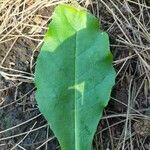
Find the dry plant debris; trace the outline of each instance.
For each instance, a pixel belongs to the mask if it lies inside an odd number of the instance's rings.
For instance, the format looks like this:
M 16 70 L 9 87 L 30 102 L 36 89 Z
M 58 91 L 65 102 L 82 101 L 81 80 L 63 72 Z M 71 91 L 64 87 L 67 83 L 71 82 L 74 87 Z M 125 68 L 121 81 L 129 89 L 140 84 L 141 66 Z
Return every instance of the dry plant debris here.
M 114 64 L 117 74 L 116 84 L 112 93 L 112 97 L 109 106 L 105 109 L 103 120 L 101 121 L 93 142 L 93 149 L 98 150 L 112 150 L 116 149 L 129 150 L 135 150 L 139 149 L 148 150 L 150 149 L 150 81 L 150 7 L 149 0 L 82 0 L 79 4 L 88 9 L 96 16 L 100 19 L 103 29 L 109 33 L 112 51 L 114 56 Z M 0 3 L 0 119 L 0 149 L 4 150 L 15 149 L 21 149 L 25 150 L 32 149 L 40 149 L 55 150 L 60 148 L 56 138 L 48 127 L 47 123 L 40 113 L 37 107 L 34 96 L 35 88 L 33 84 L 34 74 L 34 68 L 37 56 L 43 41 L 44 34 L 51 19 L 51 14 L 55 6 L 60 3 L 67 3 L 72 1 L 66 0 L 1 0 Z

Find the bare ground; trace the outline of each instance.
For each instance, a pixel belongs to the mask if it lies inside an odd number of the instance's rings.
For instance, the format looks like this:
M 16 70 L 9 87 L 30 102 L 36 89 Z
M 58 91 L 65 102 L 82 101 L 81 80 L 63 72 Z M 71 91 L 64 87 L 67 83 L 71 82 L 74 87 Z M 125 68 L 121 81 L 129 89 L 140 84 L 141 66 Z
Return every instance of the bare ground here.
M 150 64 L 150 7 L 149 0 L 121 0 L 97 0 L 93 1 L 89 0 L 83 0 L 80 4 L 90 10 L 101 22 L 103 30 L 108 32 L 110 38 L 111 48 L 114 58 L 114 66 L 117 73 L 116 84 L 113 89 L 110 102 L 104 112 L 104 115 L 98 127 L 93 143 L 93 149 L 98 150 L 150 150 Z M 68 2 L 63 0 L 58 1 L 22 0 L 2 0 L 0 3 L 0 119 L 0 150 L 19 149 L 31 150 L 40 149 L 55 150 L 60 148 L 56 138 L 48 126 L 46 121 L 39 112 L 35 99 L 34 94 L 36 90 L 33 83 L 35 62 L 43 42 L 44 33 L 47 31 L 47 25 L 50 21 L 52 12 L 55 6 L 59 3 Z

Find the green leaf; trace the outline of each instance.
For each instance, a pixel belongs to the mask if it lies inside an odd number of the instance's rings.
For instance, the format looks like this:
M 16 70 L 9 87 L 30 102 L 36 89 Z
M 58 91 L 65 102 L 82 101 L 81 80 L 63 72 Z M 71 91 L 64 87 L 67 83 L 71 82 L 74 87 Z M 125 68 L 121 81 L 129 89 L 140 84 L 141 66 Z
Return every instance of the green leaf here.
M 78 8 L 68 5 L 58 5 L 53 14 L 52 19 L 45 37 L 44 44 L 37 60 L 35 75 L 35 83 L 37 88 L 36 99 L 40 110 L 47 120 L 51 128 L 58 139 L 62 150 L 91 150 L 93 137 L 104 108 L 107 104 L 109 100 L 112 86 L 114 85 L 115 77 L 115 72 L 112 63 L 112 56 L 110 52 L 108 35 L 100 30 L 99 22 L 94 16 L 82 8 Z

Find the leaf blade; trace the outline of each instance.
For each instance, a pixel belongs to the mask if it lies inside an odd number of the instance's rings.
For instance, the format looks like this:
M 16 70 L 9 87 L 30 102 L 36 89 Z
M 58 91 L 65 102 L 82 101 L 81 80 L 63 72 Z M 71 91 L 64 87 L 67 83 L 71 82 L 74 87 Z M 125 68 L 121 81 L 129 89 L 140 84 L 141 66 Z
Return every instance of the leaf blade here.
M 45 41 L 37 61 L 35 77 L 35 81 L 37 88 L 36 97 L 40 110 L 44 115 L 58 139 L 63 150 L 90 150 L 91 148 L 93 136 L 100 118 L 102 114 L 103 108 L 107 105 L 112 87 L 114 83 L 115 73 L 112 64 L 112 57 L 109 48 L 109 40 L 107 34 L 99 31 L 99 24 L 97 19 L 84 10 L 77 9 L 71 6 L 65 5 L 59 5 L 56 9 L 53 15 L 53 20 L 50 25 L 45 38 Z M 100 94 L 101 91 L 104 94 Z M 62 123 L 63 127 L 60 126 Z

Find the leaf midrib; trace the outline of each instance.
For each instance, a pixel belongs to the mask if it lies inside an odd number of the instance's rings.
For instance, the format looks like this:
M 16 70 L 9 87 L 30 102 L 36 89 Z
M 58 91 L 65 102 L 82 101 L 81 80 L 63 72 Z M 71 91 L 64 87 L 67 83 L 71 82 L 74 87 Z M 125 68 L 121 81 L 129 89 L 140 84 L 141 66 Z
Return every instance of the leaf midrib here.
M 75 111 L 74 117 L 74 119 L 75 123 L 74 121 L 75 127 L 75 150 L 76 150 L 78 146 L 77 135 L 77 108 L 76 95 L 77 94 L 75 89 L 74 88 L 75 92 L 75 99 L 74 106 L 75 104 L 74 108 L 75 106 L 75 110 L 74 113 Z M 75 76 L 75 80 L 74 78 L 75 84 L 76 86 L 76 73 L 77 69 L 76 66 L 77 68 L 76 63 L 76 59 L 78 58 L 76 58 L 77 44 L 77 32 L 76 30 L 75 39 L 75 59 L 74 63 L 76 64 L 74 64 L 75 70 L 75 74 L 74 72 Z

